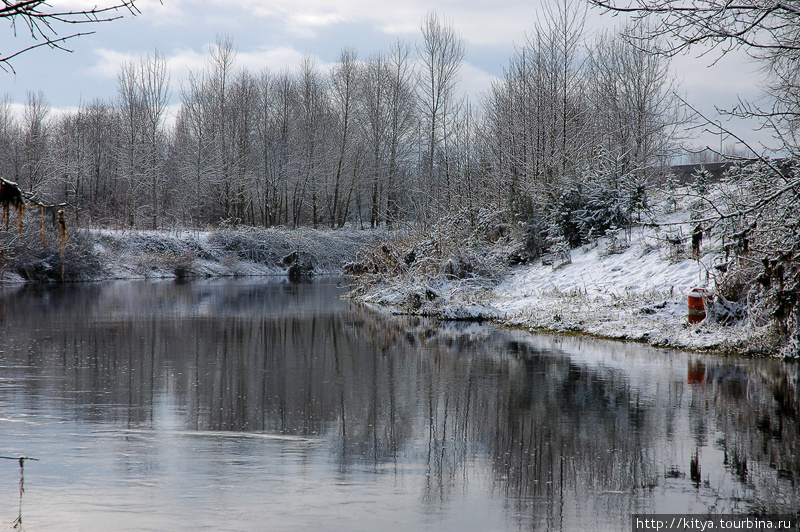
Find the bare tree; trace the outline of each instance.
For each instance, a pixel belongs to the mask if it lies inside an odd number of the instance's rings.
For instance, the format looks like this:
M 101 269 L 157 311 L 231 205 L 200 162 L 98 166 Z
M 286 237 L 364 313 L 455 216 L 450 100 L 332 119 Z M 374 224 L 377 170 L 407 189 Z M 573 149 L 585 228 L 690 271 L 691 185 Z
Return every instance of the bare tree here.
M 383 221 L 388 226 L 399 221 L 403 190 L 400 181 L 403 177 L 403 169 L 409 164 L 417 122 L 414 80 L 415 73 L 410 58 L 410 48 L 398 40 L 387 53 L 379 52 L 372 55 L 365 66 L 359 101 L 362 135 L 364 141 L 368 169 L 370 206 L 369 210 L 370 227 L 378 227 Z
M 140 13 L 135 0 L 118 0 L 110 3 L 104 2 L 87 9 L 65 9 L 44 0 L 33 0 L 11 1 L 5 0 L 0 7 L 0 18 L 8 22 L 13 37 L 21 40 L 13 42 L 4 38 L 0 54 L 0 70 L 13 71 L 11 61 L 26 52 L 41 47 L 46 47 L 69 51 L 66 47 L 67 41 L 83 35 L 94 33 L 94 31 L 75 31 L 75 27 L 90 26 L 99 23 L 112 21 L 121 18 L 125 13 L 135 15 Z
M 293 187 L 292 198 L 292 210 L 293 226 L 299 226 L 307 197 L 310 193 L 311 205 L 311 220 L 314 227 L 318 226 L 320 219 L 319 191 L 320 187 L 319 176 L 325 174 L 325 155 L 327 135 L 325 129 L 328 103 L 327 94 L 328 88 L 313 59 L 306 55 L 301 62 L 298 86 L 298 139 L 299 159 L 297 179 Z
M 694 0 L 690 2 L 679 0 L 633 0 L 626 2 L 618 2 L 611 0 L 588 0 L 592 4 L 613 12 L 630 14 L 636 27 L 644 23 L 646 35 L 670 37 L 662 42 L 661 52 L 670 55 L 675 55 L 697 44 L 707 44 L 725 53 L 736 48 L 742 49 L 757 59 L 775 55 L 800 55 L 800 34 L 797 30 L 800 9 L 794 1 L 769 3 L 750 0 L 734 3 L 723 0 Z
M 0 177 L 10 178 L 14 181 L 18 181 L 20 172 L 18 164 L 15 163 L 19 161 L 18 150 L 19 128 L 16 122 L 11 105 L 11 100 L 9 96 L 5 94 L 0 100 Z
M 231 212 L 237 220 L 254 225 L 255 211 L 255 193 L 257 189 L 257 182 L 254 162 L 256 153 L 255 136 L 256 129 L 255 124 L 258 119 L 257 109 L 259 94 L 256 78 L 248 70 L 242 70 L 237 73 L 231 88 L 230 117 L 233 126 L 231 130 L 232 157 L 231 188 Z
M 361 125 L 369 160 L 368 164 L 371 176 L 370 193 L 371 198 L 370 215 L 370 226 L 374 228 L 380 223 L 383 190 L 388 184 L 387 180 L 388 169 L 387 164 L 390 158 L 388 153 L 391 124 L 391 69 L 384 54 L 379 52 L 373 55 L 365 66 L 360 100 L 363 118 Z
M 163 187 L 164 163 L 165 155 L 164 122 L 167 104 L 170 98 L 169 79 L 166 60 L 159 51 L 155 50 L 152 56 L 148 55 L 140 61 L 140 78 L 145 124 L 145 138 L 148 162 L 147 177 L 150 187 L 150 205 L 153 230 L 159 227 L 160 197 Z
M 357 60 L 357 54 L 354 50 L 346 48 L 342 51 L 338 62 L 331 71 L 331 95 L 334 109 L 338 114 L 340 125 L 338 129 L 340 141 L 338 145 L 338 153 L 335 174 L 332 181 L 332 191 L 326 194 L 326 201 L 331 228 L 343 226 L 347 218 L 355 184 L 353 179 L 346 193 L 344 189 L 345 163 L 352 153 L 354 144 L 351 130 L 354 119 L 355 101 L 358 90 L 359 79 L 361 74 Z
M 267 173 L 270 177 L 267 185 L 270 189 L 270 204 L 268 224 L 289 224 L 289 195 L 292 160 L 292 139 L 295 132 L 295 116 L 299 98 L 297 80 L 287 70 L 278 74 L 273 84 L 273 93 L 268 103 L 270 107 L 264 110 L 265 116 L 264 121 L 269 120 L 269 132 L 262 156 L 265 160 L 265 166 L 269 166 Z
M 256 165 L 260 174 L 256 186 L 258 190 L 262 224 L 269 227 L 277 223 L 278 214 L 281 203 L 279 182 L 279 155 L 276 122 L 274 117 L 276 113 L 279 85 L 278 78 L 266 69 L 263 69 L 259 75 L 257 81 L 256 126 L 255 124 L 256 146 L 258 161 Z
M 426 151 L 423 167 L 426 174 L 422 189 L 435 196 L 435 212 L 440 215 L 442 203 L 446 202 L 447 198 L 442 199 L 441 184 L 436 163 L 437 152 L 447 137 L 447 113 L 455 111 L 455 91 L 460 80 L 459 73 L 466 50 L 462 39 L 455 29 L 445 21 L 441 21 L 436 12 L 431 11 L 424 17 L 421 28 L 423 38 L 418 47 L 418 52 L 422 66 L 420 73 L 420 103 L 424 120 Z M 450 175 L 445 175 L 444 180 L 448 179 Z
M 624 221 L 626 225 L 646 202 L 646 176 L 676 147 L 681 120 L 679 101 L 673 92 L 675 84 L 668 71 L 669 58 L 655 57 L 616 36 L 606 35 L 589 42 L 583 31 L 585 16 L 583 9 L 567 0 L 547 12 L 547 22 L 539 25 L 512 59 L 503 79 L 494 83 L 486 97 L 481 132 L 472 139 L 470 128 L 459 129 L 459 141 L 480 154 L 481 168 L 469 157 L 461 156 L 460 185 L 466 189 L 461 196 L 474 189 L 471 183 L 481 183 L 482 195 L 498 208 L 506 208 L 527 227 L 531 252 L 538 253 L 552 237 L 576 245 Z
M 494 196 L 528 221 L 545 218 L 563 191 L 579 178 L 580 170 L 590 158 L 598 133 L 592 122 L 589 103 L 591 87 L 584 52 L 584 11 L 566 0 L 547 12 L 546 23 L 539 24 L 510 62 L 503 80 L 494 84 L 486 99 L 484 137 L 491 151 L 490 159 L 498 178 Z
M 149 208 L 152 228 L 157 228 L 159 224 L 160 200 L 163 184 L 165 150 L 164 123 L 166 108 L 169 97 L 169 82 L 165 58 L 156 50 L 152 56 L 148 55 L 140 60 L 138 64 L 131 62 L 121 68 L 118 78 L 119 105 L 123 116 L 124 131 L 121 155 L 121 159 L 128 184 L 128 216 L 131 226 L 135 224 L 136 214 L 139 207 Z
M 46 120 L 50 111 L 49 105 L 42 91 L 34 92 L 28 91 L 26 104 L 23 111 L 23 135 L 25 162 L 23 169 L 23 177 L 28 189 L 28 193 L 32 195 L 41 187 L 46 176 L 46 166 L 48 162 L 47 151 L 49 132 Z
M 402 169 L 409 162 L 410 154 L 413 149 L 413 136 L 417 119 L 417 102 L 414 96 L 414 79 L 415 73 L 410 57 L 410 48 L 400 40 L 391 46 L 387 59 L 387 65 L 390 71 L 389 82 L 389 110 L 390 120 L 388 136 L 389 149 L 388 162 L 388 171 L 386 189 L 386 221 L 387 225 L 400 220 L 401 190 Z
M 53 125 L 53 133 L 49 151 L 54 175 L 50 182 L 50 194 L 55 193 L 74 208 L 75 222 L 79 220 L 82 206 L 81 199 L 82 188 L 85 187 L 84 177 L 86 149 L 85 140 L 82 129 L 83 118 L 82 109 L 75 113 L 64 114 L 57 119 Z M 56 203 L 50 198 L 48 203 Z
M 230 36 L 218 36 L 214 44 L 211 48 L 208 63 L 208 84 L 211 118 L 209 124 L 211 128 L 211 148 L 213 155 L 213 185 L 217 187 L 224 219 L 229 219 L 231 215 L 231 174 L 233 170 L 233 140 L 231 113 L 231 90 L 232 80 L 235 74 L 234 69 L 237 52 L 233 40 Z
M 130 224 L 134 226 L 139 206 L 149 210 L 152 228 L 158 228 L 161 196 L 163 185 L 165 146 L 164 120 L 170 93 L 166 62 L 163 56 L 156 50 L 152 56 L 143 57 L 138 64 L 131 62 L 123 65 L 118 76 L 119 108 L 123 117 L 123 133 L 120 152 L 123 171 L 128 184 L 128 216 Z
M 181 107 L 177 118 L 175 136 L 176 148 L 180 158 L 179 170 L 182 181 L 192 190 L 192 199 L 188 208 L 195 226 L 202 222 L 203 198 L 207 188 L 209 170 L 213 155 L 211 151 L 211 128 L 210 95 L 206 85 L 205 73 L 192 73 L 185 84 L 181 86 Z
M 669 58 L 651 52 L 659 46 L 659 40 L 641 41 L 642 46 L 632 46 L 619 34 L 604 33 L 598 36 L 591 49 L 588 64 L 588 74 L 594 126 L 599 131 L 606 155 L 613 159 L 617 176 L 633 174 L 643 178 L 650 172 L 676 155 L 680 146 L 681 130 L 687 123 L 685 108 L 677 95 L 677 82 L 669 72 Z M 632 35 L 641 35 L 641 29 L 628 31 Z
M 716 51 L 719 57 L 738 49 L 761 63 L 765 87 L 772 98 L 772 106 L 760 107 L 751 102 L 742 102 L 728 113 L 734 116 L 760 119 L 765 126 L 772 129 L 782 148 L 796 154 L 797 138 L 797 127 L 800 122 L 800 97 L 797 89 L 800 85 L 797 64 L 800 57 L 800 7 L 794 1 L 769 3 L 750 0 L 734 3 L 723 0 L 698 0 L 694 1 L 672 0 L 588 0 L 592 4 L 614 13 L 626 13 L 632 20 L 631 30 L 625 34 L 631 42 L 651 52 L 672 56 L 700 45 L 704 46 L 702 53 L 706 55 Z M 707 120 L 708 129 L 721 133 L 728 133 Z M 655 37 L 659 47 L 648 45 Z
M 141 92 L 140 72 L 135 63 L 129 62 L 122 66 L 118 75 L 118 107 L 121 117 L 121 128 L 120 141 L 118 147 L 118 162 L 121 172 L 121 176 L 125 183 L 125 199 L 124 206 L 126 222 L 130 227 L 135 227 L 137 218 L 138 197 L 143 181 L 144 170 L 142 164 L 146 159 L 144 151 L 145 127 L 145 119 L 144 104 Z
M 120 210 L 117 188 L 118 184 L 118 170 L 114 154 L 115 146 L 118 141 L 120 126 L 119 115 L 110 103 L 97 99 L 82 107 L 81 112 L 81 128 L 86 152 L 85 159 L 86 169 L 85 174 L 87 182 L 84 191 L 86 195 L 79 203 L 90 210 L 90 215 L 96 220 L 98 216 L 104 222 L 113 220 L 114 214 Z
M 538 33 L 546 36 L 552 72 L 554 104 L 552 108 L 553 128 L 558 134 L 558 160 L 554 161 L 562 178 L 566 176 L 568 169 L 575 160 L 571 154 L 574 150 L 576 141 L 581 142 L 583 131 L 575 127 L 581 124 L 581 118 L 586 110 L 576 104 L 581 99 L 585 77 L 583 76 L 584 62 L 581 46 L 583 42 L 586 16 L 585 8 L 581 8 L 574 0 L 559 0 L 554 7 L 549 6 L 546 12 L 546 21 L 547 29 Z

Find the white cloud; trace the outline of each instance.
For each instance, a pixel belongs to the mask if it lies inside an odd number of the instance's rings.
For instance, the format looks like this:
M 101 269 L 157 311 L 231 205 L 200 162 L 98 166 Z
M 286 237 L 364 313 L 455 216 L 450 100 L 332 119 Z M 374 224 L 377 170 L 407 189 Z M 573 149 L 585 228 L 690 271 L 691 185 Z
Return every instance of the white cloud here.
M 207 54 L 205 50 L 202 53 L 192 49 L 187 48 L 185 49 L 176 50 L 166 54 L 167 64 L 171 79 L 182 79 L 190 74 L 190 72 L 199 72 L 204 68 L 207 58 Z
M 141 55 L 131 52 L 121 52 L 114 50 L 103 48 L 94 49 L 94 53 L 97 57 L 95 64 L 88 68 L 87 72 L 96 77 L 106 79 L 116 79 L 121 66 L 126 63 L 139 60 Z
M 9 105 L 9 109 L 12 117 L 17 121 L 21 121 L 23 116 L 25 106 L 23 103 L 15 102 L 11 102 Z M 0 104 L 2 104 L 2 100 L 0 98 Z
M 188 24 L 189 17 L 186 15 L 192 11 L 197 3 L 196 0 L 165 0 L 162 2 L 159 0 L 137 0 L 136 4 L 140 11 L 136 18 L 138 20 L 158 28 L 169 27 L 179 27 Z
M 466 62 L 462 65 L 461 72 L 461 88 L 468 97 L 471 102 L 477 103 L 481 95 L 485 93 L 490 89 L 493 77 L 483 70 Z
M 235 64 L 236 68 L 244 68 L 256 73 L 265 68 L 274 71 L 278 71 L 287 68 L 294 71 L 306 54 L 285 45 L 284 47 L 262 47 L 252 50 L 237 52 Z M 189 77 L 191 72 L 200 72 L 207 66 L 208 52 L 213 43 L 207 43 L 202 51 L 189 48 L 183 48 L 164 53 L 173 91 L 177 91 L 181 83 Z M 150 52 L 140 51 L 119 52 L 114 50 L 102 48 L 94 51 L 97 58 L 95 64 L 87 69 L 88 73 L 99 78 L 108 79 L 116 79 L 122 65 L 129 62 L 137 63 Z M 317 63 L 320 68 L 327 68 L 322 62 L 317 59 Z
M 526 31 L 532 28 L 539 11 L 535 4 L 522 4 L 514 0 L 477 1 L 465 2 L 450 0 L 429 2 L 421 0 L 409 0 L 389 2 L 375 2 L 371 0 L 344 0 L 333 2 L 325 0 L 243 0 L 233 5 L 227 0 L 208 0 L 218 6 L 224 6 L 224 10 L 238 10 L 242 16 L 253 16 L 282 21 L 290 33 L 311 38 L 320 29 L 343 23 L 370 23 L 391 36 L 418 34 L 422 17 L 430 10 L 436 10 L 442 17 L 451 21 L 467 43 L 497 45 L 507 45 L 511 41 L 522 37 Z
M 262 47 L 254 50 L 237 52 L 235 60 L 235 67 L 247 69 L 253 73 L 257 73 L 265 68 L 274 71 L 278 71 L 285 68 L 292 70 L 296 69 L 304 55 L 299 51 L 290 47 L 278 47 L 272 48 Z M 208 51 L 213 44 L 209 43 L 204 48 L 203 52 L 189 49 L 179 50 L 167 55 L 167 62 L 173 87 L 179 87 L 181 82 L 189 77 L 190 72 L 201 72 L 207 65 Z
M 49 120 L 56 120 L 62 116 L 76 114 L 79 110 L 79 108 L 74 106 L 62 107 L 56 107 L 50 106 L 47 118 Z M 24 115 L 26 104 L 19 102 L 10 102 L 9 107 L 11 115 L 18 123 L 22 123 Z

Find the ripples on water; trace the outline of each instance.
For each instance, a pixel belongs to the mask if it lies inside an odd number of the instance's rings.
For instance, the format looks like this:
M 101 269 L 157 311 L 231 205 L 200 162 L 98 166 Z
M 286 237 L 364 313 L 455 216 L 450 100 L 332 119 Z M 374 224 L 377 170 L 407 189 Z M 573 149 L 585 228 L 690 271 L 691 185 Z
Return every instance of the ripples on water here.
M 79 286 L 0 289 L 0 455 L 37 457 L 26 465 L 22 513 L 25 530 L 384 530 L 628 530 L 632 513 L 774 512 L 796 514 L 800 501 L 798 366 L 777 361 L 730 359 L 577 338 L 539 336 L 472 323 L 441 323 L 420 318 L 389 316 L 340 300 L 336 283 L 221 282 L 186 284 L 129 282 Z M 0 459 L 0 529 L 19 514 L 19 464 Z

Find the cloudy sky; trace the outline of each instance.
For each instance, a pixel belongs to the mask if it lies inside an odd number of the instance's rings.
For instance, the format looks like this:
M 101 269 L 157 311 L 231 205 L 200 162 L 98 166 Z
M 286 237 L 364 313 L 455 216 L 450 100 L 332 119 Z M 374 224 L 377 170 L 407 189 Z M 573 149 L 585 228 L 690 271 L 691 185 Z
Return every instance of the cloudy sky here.
M 232 36 L 238 49 L 237 64 L 257 71 L 266 66 L 271 69 L 296 68 L 304 54 L 312 54 L 322 68 L 334 61 L 344 47 L 355 48 L 364 59 L 373 51 L 385 50 L 398 38 L 413 44 L 420 36 L 420 21 L 427 11 L 433 9 L 460 32 L 468 49 L 462 73 L 462 87 L 473 96 L 488 88 L 492 76 L 500 76 L 516 46 L 523 42 L 543 10 L 545 0 L 396 0 L 381 2 L 370 0 L 190 0 L 138 0 L 141 15 L 91 27 L 95 34 L 71 40 L 72 54 L 43 48 L 26 53 L 12 63 L 15 73 L 0 71 L 0 97 L 6 92 L 17 105 L 25 102 L 27 91 L 41 90 L 54 109 L 75 107 L 94 98 L 112 99 L 116 92 L 116 77 L 120 64 L 158 49 L 168 60 L 173 90 L 173 103 L 177 103 L 180 83 L 190 71 L 202 68 L 208 46 L 221 34 Z M 757 95 L 755 66 L 729 57 L 709 68 L 710 58 L 678 57 L 673 64 L 682 89 L 688 100 L 709 115 L 714 115 L 714 105 L 731 108 L 738 96 L 753 98 Z M 0 26 L 0 53 L 24 42 L 5 25 Z M 620 20 L 590 11 L 589 29 L 613 28 Z M 88 7 L 109 4 L 111 0 L 53 0 L 52 5 Z M 706 136 L 696 142 L 718 146 L 719 140 Z M 733 129 L 747 136 L 747 127 L 733 125 Z

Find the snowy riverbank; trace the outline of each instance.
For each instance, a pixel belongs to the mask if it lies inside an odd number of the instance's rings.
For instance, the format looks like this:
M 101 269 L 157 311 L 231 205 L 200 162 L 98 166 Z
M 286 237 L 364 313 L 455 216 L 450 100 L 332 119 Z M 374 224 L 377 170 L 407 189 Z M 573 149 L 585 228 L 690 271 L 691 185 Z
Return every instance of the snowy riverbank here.
M 444 277 L 426 283 L 431 299 L 416 312 L 452 319 L 492 319 L 509 326 L 560 332 L 579 332 L 607 338 L 645 342 L 652 345 L 691 349 L 741 350 L 747 340 L 758 332 L 742 325 L 724 326 L 714 323 L 687 324 L 687 295 L 693 288 L 714 285 L 706 276 L 707 270 L 720 255 L 713 249 L 703 254 L 699 261 L 690 258 L 674 261 L 665 256 L 653 242 L 652 230 L 639 229 L 633 231 L 630 246 L 622 252 L 610 254 L 605 251 L 606 239 L 601 239 L 597 246 L 572 250 L 571 263 L 555 267 L 538 261 L 533 264 L 514 267 L 497 283 L 471 283 Z M 387 306 L 398 312 L 407 312 L 408 291 L 412 285 L 387 284 L 358 297 L 365 302 Z
M 713 280 L 707 278 L 708 269 L 719 256 L 714 249 L 702 255 L 699 261 L 688 258 L 676 261 L 669 260 L 652 242 L 653 235 L 648 230 L 640 229 L 634 232 L 630 247 L 620 253 L 608 254 L 603 251 L 603 243 L 591 249 L 577 249 L 572 251 L 572 262 L 557 269 L 539 264 L 515 269 L 510 276 L 493 289 L 488 304 L 495 308 L 505 324 L 559 331 L 576 331 L 609 338 L 640 341 L 654 345 L 696 349 L 740 350 L 745 344 L 745 340 L 756 332 L 741 325 L 727 326 L 706 322 L 694 325 L 687 323 L 687 295 L 695 287 L 713 288 Z
M 304 273 L 319 275 L 339 274 L 343 264 L 352 258 L 359 249 L 385 235 L 372 231 L 350 230 L 285 229 L 228 228 L 210 231 L 164 231 L 85 229 L 72 230 L 65 250 L 64 271 L 66 281 L 91 281 L 111 279 L 154 279 L 290 275 L 294 266 Z M 0 282 L 11 283 L 61 281 L 61 259 L 56 242 L 43 249 L 34 244 L 39 235 L 26 235 L 29 245 L 13 254 L 7 254 L 0 272 Z
M 692 221 L 691 200 L 675 202 L 671 197 L 662 196 L 662 202 L 652 209 L 652 220 L 658 224 L 645 224 L 601 238 L 592 244 L 571 250 L 569 258 L 538 260 L 523 265 L 507 266 L 513 253 L 502 239 L 490 243 L 472 241 L 471 249 L 450 246 L 451 259 L 446 253 L 432 257 L 425 271 L 406 260 L 375 274 L 366 274 L 352 294 L 354 299 L 388 308 L 393 312 L 430 315 L 450 319 L 491 319 L 508 326 L 568 333 L 580 333 L 613 339 L 643 342 L 656 346 L 738 353 L 773 354 L 764 342 L 770 335 L 769 326 L 754 327 L 744 318 L 725 325 L 709 319 L 697 324 L 687 323 L 687 296 L 692 289 L 704 287 L 716 291 L 716 278 L 726 259 L 720 233 L 706 234 L 695 257 L 691 248 Z M 402 242 L 383 247 L 383 257 L 411 255 L 418 262 L 419 239 L 410 248 Z M 421 245 L 438 248 L 435 235 Z M 387 261 L 374 252 L 371 261 Z

